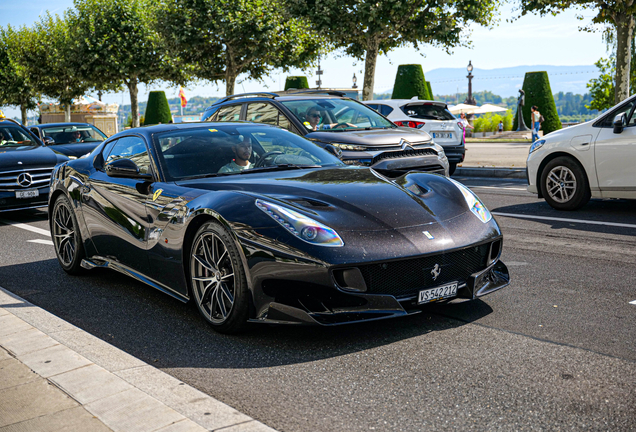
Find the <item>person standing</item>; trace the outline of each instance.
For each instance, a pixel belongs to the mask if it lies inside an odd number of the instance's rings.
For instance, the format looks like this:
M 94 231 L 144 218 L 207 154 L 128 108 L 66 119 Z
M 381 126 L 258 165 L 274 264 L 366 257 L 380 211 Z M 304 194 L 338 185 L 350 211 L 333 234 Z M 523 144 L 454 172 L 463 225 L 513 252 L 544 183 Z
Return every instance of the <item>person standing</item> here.
M 532 135 L 532 142 L 535 142 L 539 137 L 538 133 L 541 125 L 541 121 L 542 117 L 536 105 L 535 105 L 531 107 L 531 113 Z
M 498 127 L 499 134 L 500 133 L 502 133 L 504 129 L 504 125 L 502 120 L 500 120 Z
M 460 123 L 462 124 L 463 134 L 463 141 L 465 144 L 466 132 L 466 128 L 474 129 L 474 128 L 468 121 L 466 115 L 462 112 L 460 115 Z

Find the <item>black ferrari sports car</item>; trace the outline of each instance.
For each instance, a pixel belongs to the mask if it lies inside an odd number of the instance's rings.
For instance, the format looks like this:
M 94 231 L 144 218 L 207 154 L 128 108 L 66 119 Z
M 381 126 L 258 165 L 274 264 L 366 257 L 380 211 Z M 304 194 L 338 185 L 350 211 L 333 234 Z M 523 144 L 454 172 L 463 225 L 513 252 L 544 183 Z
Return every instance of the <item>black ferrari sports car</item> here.
M 87 157 L 61 164 L 52 174 L 48 217 L 57 256 L 62 269 L 71 274 L 100 266 L 123 272 L 184 302 L 192 299 L 205 319 L 219 332 L 235 332 L 249 322 L 332 325 L 402 316 L 420 311 L 423 304 L 457 298 L 474 299 L 509 285 L 508 269 L 500 260 L 503 239 L 499 226 L 475 194 L 458 182 L 440 175 L 412 171 L 392 180 L 368 167 L 345 166 L 337 157 L 308 140 L 275 126 L 247 123 L 200 123 L 160 125 L 123 131 L 101 144 Z

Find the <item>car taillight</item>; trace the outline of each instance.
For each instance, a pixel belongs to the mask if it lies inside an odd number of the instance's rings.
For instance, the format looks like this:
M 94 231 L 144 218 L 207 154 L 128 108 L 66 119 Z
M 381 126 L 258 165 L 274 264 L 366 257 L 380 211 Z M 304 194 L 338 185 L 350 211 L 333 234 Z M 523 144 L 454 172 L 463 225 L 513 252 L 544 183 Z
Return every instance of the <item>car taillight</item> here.
M 399 126 L 415 128 L 418 128 L 426 124 L 424 123 L 426 122 L 410 121 L 396 121 L 395 123 Z

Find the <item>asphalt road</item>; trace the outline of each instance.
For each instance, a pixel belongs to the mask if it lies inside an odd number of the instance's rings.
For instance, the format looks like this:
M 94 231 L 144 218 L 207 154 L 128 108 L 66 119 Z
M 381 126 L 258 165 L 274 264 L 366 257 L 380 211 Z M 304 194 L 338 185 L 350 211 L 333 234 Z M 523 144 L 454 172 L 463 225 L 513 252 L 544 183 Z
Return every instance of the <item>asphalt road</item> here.
M 185 305 L 118 273 L 99 269 L 81 277 L 69 277 L 59 268 L 47 231 L 46 213 L 34 211 L 0 215 L 0 231 L 0 285 L 70 322 L 280 431 L 559 430 L 633 431 L 636 427 L 636 303 L 636 259 L 636 201 L 594 201 L 574 214 L 553 211 L 546 203 L 526 193 L 523 183 L 480 179 L 464 179 L 495 214 L 505 234 L 503 260 L 509 267 L 513 280 L 509 287 L 477 301 L 430 306 L 421 314 L 404 318 L 332 328 L 252 325 L 247 333 L 237 336 L 218 335 L 208 328 L 192 305 Z

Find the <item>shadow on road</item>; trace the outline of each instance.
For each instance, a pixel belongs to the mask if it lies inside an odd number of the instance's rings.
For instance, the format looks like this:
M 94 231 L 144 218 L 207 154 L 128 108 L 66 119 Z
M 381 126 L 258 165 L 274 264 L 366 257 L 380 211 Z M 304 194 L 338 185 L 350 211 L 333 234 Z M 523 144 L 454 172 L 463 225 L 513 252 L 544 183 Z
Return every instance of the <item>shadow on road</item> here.
M 458 305 L 429 305 L 419 314 L 402 318 L 334 327 L 250 325 L 244 334 L 229 336 L 215 333 L 199 315 L 194 305 L 181 303 L 156 290 L 117 272 L 100 269 L 89 272 L 86 276 L 73 277 L 65 274 L 54 259 L 0 267 L 0 285 L 33 303 L 94 335 L 155 366 L 162 367 L 228 368 L 261 368 L 307 362 L 353 353 L 438 331 L 456 328 L 491 313 L 493 309 L 479 300 Z M 462 321 L 441 316 L 448 307 Z M 464 313 L 457 313 L 459 307 Z

